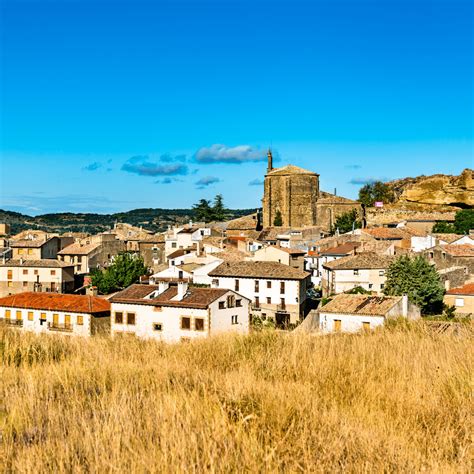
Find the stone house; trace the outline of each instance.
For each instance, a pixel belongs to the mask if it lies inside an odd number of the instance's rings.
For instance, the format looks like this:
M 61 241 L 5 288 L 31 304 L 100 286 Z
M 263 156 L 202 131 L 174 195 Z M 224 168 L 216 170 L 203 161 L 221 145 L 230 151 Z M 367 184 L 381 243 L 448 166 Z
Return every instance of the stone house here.
M 251 301 L 251 312 L 265 319 L 274 319 L 278 325 L 284 326 L 290 323 L 296 323 L 305 316 L 307 309 L 307 291 L 311 286 L 311 274 L 277 262 L 256 262 L 240 261 L 238 262 L 224 262 L 208 274 L 212 279 L 212 287 L 231 289 L 243 295 Z
M 243 296 L 231 290 L 189 287 L 186 283 L 181 281 L 175 285 L 165 282 L 161 282 L 157 285 L 134 285 L 116 294 L 110 299 L 112 306 L 112 336 L 131 335 L 144 339 L 151 339 L 167 342 L 177 342 L 206 337 L 227 332 L 247 334 L 249 330 L 249 300 Z
M 362 330 L 366 330 L 373 329 L 384 324 L 388 319 L 402 317 L 412 320 L 420 319 L 421 314 L 420 309 L 409 301 L 406 295 L 397 297 L 339 294 L 334 297 L 331 301 L 319 309 L 319 328 L 322 333 L 341 332 L 356 332 Z
M 455 306 L 457 315 L 474 315 L 474 283 L 468 283 L 461 287 L 453 288 L 447 291 L 444 297 L 444 303 L 450 306 Z
M 26 259 L 10 259 L 0 263 L 0 297 L 25 292 L 45 292 L 68 293 L 74 291 L 74 269 L 73 265 L 51 259 L 42 259 L 38 260 Z
M 152 271 L 156 271 L 159 266 L 165 263 L 165 254 L 164 249 L 165 243 L 163 234 L 158 234 L 138 241 L 138 252 L 143 257 L 144 263 L 147 267 L 152 269 Z
M 51 259 L 56 259 L 57 255 L 61 248 L 61 241 L 59 237 L 54 236 L 52 237 L 46 237 L 43 239 L 31 239 L 13 240 L 9 242 L 9 245 L 12 250 L 12 258 L 15 259 L 21 259 L 20 258 L 32 260 Z
M 69 295 L 49 293 L 26 292 L 15 295 L 0 298 L 0 307 L 1 321 L 4 325 L 38 333 L 89 336 L 99 333 L 110 333 L 110 304 L 106 299 L 92 296 L 78 295 Z
M 292 248 L 273 246 L 267 246 L 255 251 L 253 256 L 247 258 L 248 261 L 275 262 L 281 263 L 300 270 L 304 271 L 304 257 L 306 252 L 303 250 Z
M 381 255 L 371 252 L 365 252 L 351 256 L 345 257 L 323 264 L 322 290 L 324 296 L 341 293 L 348 291 L 355 287 L 359 286 L 368 291 L 379 293 L 383 291 L 386 278 L 386 271 L 388 267 L 394 260 L 394 256 Z
M 436 265 L 437 269 L 443 269 L 453 267 L 458 267 L 460 266 L 466 268 L 469 274 L 474 274 L 474 245 L 466 244 L 451 244 L 447 245 L 438 245 L 422 252 L 422 253 L 429 262 Z

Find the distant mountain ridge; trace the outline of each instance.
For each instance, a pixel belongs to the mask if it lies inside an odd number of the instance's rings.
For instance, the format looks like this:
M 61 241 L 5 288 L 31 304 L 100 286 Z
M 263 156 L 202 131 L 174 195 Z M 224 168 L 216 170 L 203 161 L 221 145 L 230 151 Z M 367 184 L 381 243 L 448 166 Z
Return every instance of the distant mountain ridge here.
M 165 231 L 168 225 L 182 224 L 194 219 L 194 211 L 190 209 L 177 209 L 145 208 L 110 214 L 84 213 L 51 213 L 35 216 L 31 216 L 17 212 L 0 209 L 0 222 L 10 224 L 12 235 L 27 229 L 36 229 L 54 233 L 77 232 L 87 232 L 92 234 L 109 230 L 113 227 L 116 222 L 120 222 L 142 227 L 153 232 Z M 256 212 L 256 209 L 237 209 L 228 211 L 228 220 Z

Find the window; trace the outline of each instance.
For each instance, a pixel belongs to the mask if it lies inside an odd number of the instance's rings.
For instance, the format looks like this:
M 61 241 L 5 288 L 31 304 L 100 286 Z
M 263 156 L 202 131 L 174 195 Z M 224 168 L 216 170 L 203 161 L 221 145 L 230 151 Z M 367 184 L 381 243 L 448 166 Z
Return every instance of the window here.
M 429 252 L 429 258 L 432 259 L 434 258 L 434 252 Z
M 55 270 L 51 270 L 51 274 L 52 276 L 56 275 L 56 271 Z
M 223 301 L 219 301 L 219 309 L 225 309 L 225 302 Z
M 285 293 L 285 282 L 280 282 L 280 293 L 283 294 Z
M 237 278 L 235 281 L 235 291 L 239 291 L 239 281 Z
M 219 280 L 217 279 L 213 279 L 212 282 L 212 286 L 217 288 L 218 286 L 219 288 Z
M 11 317 L 11 310 L 5 310 L 5 319 L 10 319 Z
M 271 289 L 272 285 L 272 282 L 271 281 L 267 281 L 267 284 L 266 285 L 268 289 Z
M 359 275 L 359 270 L 358 269 L 354 269 L 353 272 L 354 275 Z
M 161 332 L 163 327 L 162 324 L 163 323 L 153 323 L 153 331 L 156 331 Z
M 178 278 L 181 279 L 183 278 L 183 271 L 179 270 L 181 271 L 178 271 Z
M 172 248 L 176 248 L 177 245 L 176 242 L 172 242 L 171 245 Z
M 22 320 L 22 312 L 20 311 L 16 311 L 16 319 L 18 320 Z
M 370 330 L 370 322 L 362 322 L 362 326 L 363 330 Z
M 341 331 L 342 324 L 341 320 L 334 320 L 334 331 L 338 332 Z
M 235 315 L 231 316 L 231 324 L 233 325 L 238 324 L 238 315 Z
M 38 270 L 34 270 L 34 275 L 38 275 Z
M 19 248 L 18 250 L 18 254 L 20 255 L 24 254 L 24 249 L 23 248 Z
M 260 302 L 259 297 L 255 297 L 255 306 L 256 308 L 260 308 Z
M 31 249 L 28 249 L 28 255 L 32 255 L 33 253 L 33 249 L 29 248 Z
M 34 319 L 34 313 L 31 311 L 30 310 L 27 314 L 28 321 L 33 321 Z
M 282 310 L 286 310 L 286 305 L 285 298 L 281 298 L 280 303 L 281 308 Z
M 379 272 L 379 276 L 384 276 L 385 275 L 385 271 L 384 270 L 380 270 Z
M 123 322 L 123 313 L 121 312 L 115 312 L 115 323 L 118 324 L 122 324 Z
M 382 284 L 380 286 L 381 289 L 384 289 L 384 286 L 386 285 Z
M 464 299 L 462 298 L 455 298 L 455 306 L 458 307 L 463 307 L 464 305 Z
M 372 283 L 369 283 L 368 286 L 369 289 L 372 289 L 373 285 Z
M 7 272 L 7 279 L 10 280 L 13 278 L 12 271 L 10 268 Z
M 70 326 L 71 324 L 71 316 L 68 314 L 66 314 L 64 320 L 65 326 Z
M 259 280 L 255 280 L 255 292 L 259 292 Z
M 7 284 L 7 285 L 9 288 L 13 287 L 13 282 L 12 281 L 8 281 Z
M 82 256 L 78 256 L 77 259 L 77 263 L 82 263 Z
M 184 330 L 190 330 L 191 328 L 191 318 L 189 317 L 181 317 L 181 329 Z
M 59 323 L 59 314 L 55 314 L 57 313 L 53 314 L 53 326 L 57 326 Z
M 194 322 L 195 324 L 195 330 L 198 331 L 204 331 L 204 319 L 202 318 L 195 318 Z
M 236 307 L 242 307 L 242 300 L 240 299 L 236 299 Z
M 135 325 L 135 313 L 127 313 L 127 324 L 130 325 Z
M 271 297 L 267 297 L 266 300 L 267 304 L 271 304 Z
M 235 296 L 233 295 L 229 295 L 227 298 L 227 307 L 229 308 L 233 308 L 235 305 Z
M 41 313 L 40 316 L 40 320 L 46 320 L 46 313 Z
M 28 283 L 25 281 L 22 282 L 23 287 L 27 287 Z
M 27 275 L 28 274 L 28 270 L 27 269 L 23 269 L 23 273 L 22 271 L 23 275 Z
M 83 316 L 81 315 L 77 315 L 76 320 L 77 325 L 83 325 Z

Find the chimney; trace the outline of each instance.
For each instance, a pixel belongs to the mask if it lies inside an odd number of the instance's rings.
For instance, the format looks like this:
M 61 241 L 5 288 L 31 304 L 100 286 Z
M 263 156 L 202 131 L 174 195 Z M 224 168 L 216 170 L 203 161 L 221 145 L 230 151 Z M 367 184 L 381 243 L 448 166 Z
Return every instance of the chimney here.
M 272 152 L 270 148 L 267 153 L 268 163 L 267 169 L 267 173 L 269 173 L 273 168 L 273 163 Z
M 182 301 L 188 289 L 188 283 L 179 281 L 177 286 L 178 290 L 176 298 L 177 301 Z
M 96 286 L 91 286 L 87 288 L 87 295 L 92 296 L 97 296 L 98 294 L 98 290 Z
M 162 294 L 165 291 L 169 288 L 169 283 L 164 281 L 159 281 L 158 284 L 158 295 Z
M 408 296 L 405 292 L 402 297 L 402 316 L 406 318 L 408 317 Z

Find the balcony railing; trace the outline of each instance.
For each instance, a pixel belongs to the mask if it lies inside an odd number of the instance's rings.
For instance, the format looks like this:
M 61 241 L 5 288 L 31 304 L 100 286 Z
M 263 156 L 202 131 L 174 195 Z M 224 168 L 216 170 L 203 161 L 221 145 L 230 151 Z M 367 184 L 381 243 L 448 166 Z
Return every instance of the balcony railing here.
M 63 324 L 55 323 L 48 323 L 48 329 L 52 331 L 59 331 L 72 332 L 73 330 L 72 324 L 68 323 L 61 323 Z
M 251 305 L 251 310 L 256 311 L 261 311 L 261 307 L 260 305 L 252 304 Z
M 281 304 L 277 305 L 277 312 L 288 312 L 288 310 L 286 304 Z
M 1 324 L 8 326 L 21 327 L 23 326 L 23 320 L 11 319 L 1 319 Z

